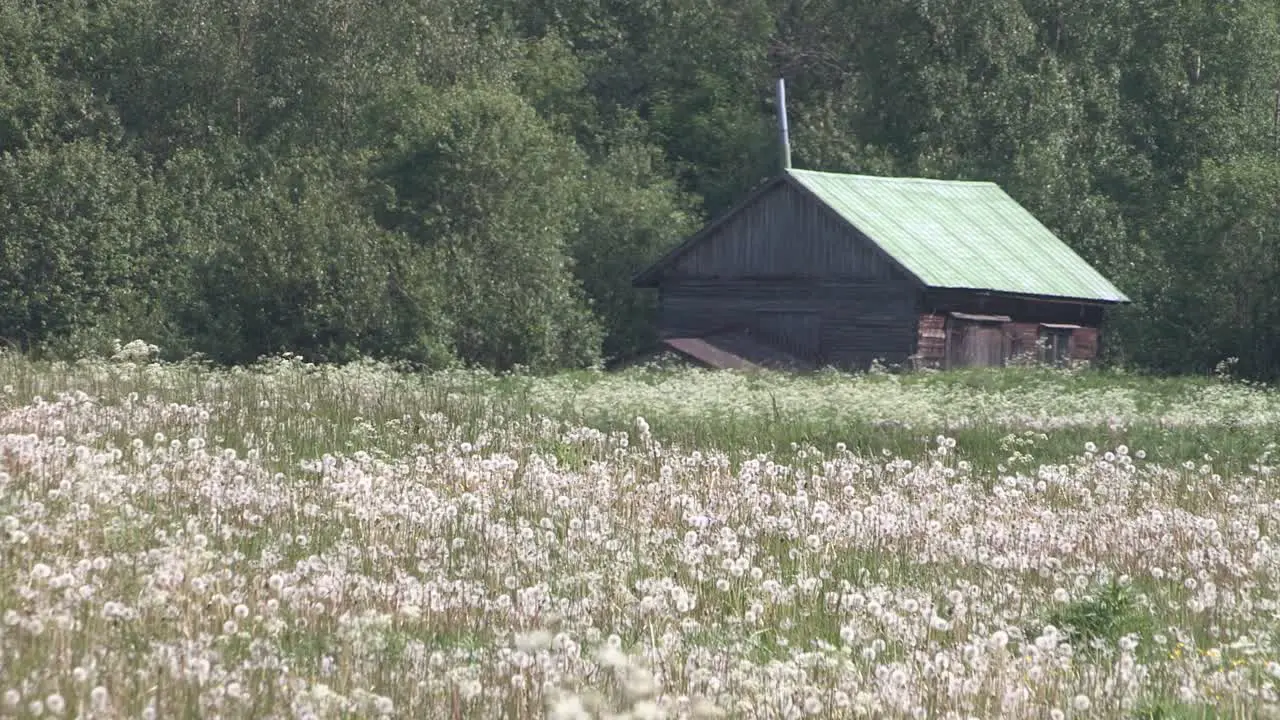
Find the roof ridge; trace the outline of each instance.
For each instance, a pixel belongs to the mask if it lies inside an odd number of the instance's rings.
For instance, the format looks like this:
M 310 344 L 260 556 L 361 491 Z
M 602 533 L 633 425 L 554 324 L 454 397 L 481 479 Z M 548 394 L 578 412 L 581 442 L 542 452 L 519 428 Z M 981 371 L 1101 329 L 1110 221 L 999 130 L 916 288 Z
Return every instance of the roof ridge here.
M 967 180 L 919 177 L 874 175 L 854 173 L 845 173 L 795 168 L 787 168 L 786 173 L 794 175 L 819 175 L 831 177 L 878 181 L 889 183 L 911 183 L 961 185 L 971 185 L 1000 187 L 998 183 L 988 180 Z

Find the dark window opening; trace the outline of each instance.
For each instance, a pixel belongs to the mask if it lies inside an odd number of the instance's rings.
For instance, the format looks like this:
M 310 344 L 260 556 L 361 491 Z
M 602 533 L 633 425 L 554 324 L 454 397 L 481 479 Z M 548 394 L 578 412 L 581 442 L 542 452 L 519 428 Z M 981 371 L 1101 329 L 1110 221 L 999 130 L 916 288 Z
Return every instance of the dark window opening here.
M 1041 362 L 1049 365 L 1060 366 L 1067 364 L 1070 358 L 1070 341 L 1075 326 L 1041 325 L 1039 332 L 1039 353 Z

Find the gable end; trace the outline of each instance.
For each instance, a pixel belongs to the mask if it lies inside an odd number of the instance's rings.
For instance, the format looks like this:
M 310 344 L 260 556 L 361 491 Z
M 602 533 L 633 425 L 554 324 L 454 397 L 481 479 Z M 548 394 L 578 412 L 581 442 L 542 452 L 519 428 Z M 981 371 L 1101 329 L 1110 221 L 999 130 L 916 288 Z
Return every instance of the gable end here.
M 921 287 L 918 278 L 802 184 L 786 174 L 757 189 L 749 198 L 698 232 L 634 278 L 633 284 L 638 287 L 656 287 L 666 279 L 833 279 L 906 282 Z

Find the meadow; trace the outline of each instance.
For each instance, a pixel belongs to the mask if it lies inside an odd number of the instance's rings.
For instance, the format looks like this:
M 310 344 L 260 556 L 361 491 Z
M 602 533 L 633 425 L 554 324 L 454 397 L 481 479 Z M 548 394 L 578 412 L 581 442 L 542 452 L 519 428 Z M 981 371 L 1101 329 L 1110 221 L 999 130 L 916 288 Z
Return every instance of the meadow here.
M 1275 483 L 1280 397 L 1274 389 L 1215 378 L 1156 379 L 1110 372 L 1015 369 L 999 372 L 787 376 L 644 368 L 540 377 L 462 372 L 415 375 L 374 363 L 320 368 L 286 356 L 234 371 L 150 362 L 144 349 L 105 360 L 60 365 L 0 354 L 0 715 L 5 717 L 550 718 L 1228 718 L 1280 716 L 1280 548 L 1280 492 Z

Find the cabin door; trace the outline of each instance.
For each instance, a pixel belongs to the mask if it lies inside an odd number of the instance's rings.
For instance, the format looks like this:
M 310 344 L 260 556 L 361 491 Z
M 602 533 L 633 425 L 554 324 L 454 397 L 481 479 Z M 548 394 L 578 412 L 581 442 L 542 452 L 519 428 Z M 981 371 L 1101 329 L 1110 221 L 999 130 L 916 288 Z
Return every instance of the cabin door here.
M 949 363 L 950 367 L 999 367 L 1005 365 L 1007 359 L 1005 334 L 1000 323 L 974 320 L 957 321 L 953 319 L 953 326 L 950 334 Z

